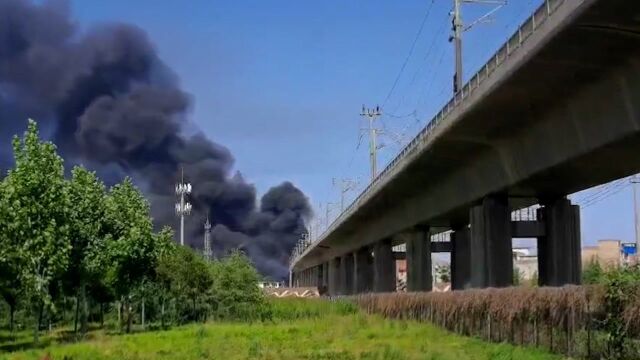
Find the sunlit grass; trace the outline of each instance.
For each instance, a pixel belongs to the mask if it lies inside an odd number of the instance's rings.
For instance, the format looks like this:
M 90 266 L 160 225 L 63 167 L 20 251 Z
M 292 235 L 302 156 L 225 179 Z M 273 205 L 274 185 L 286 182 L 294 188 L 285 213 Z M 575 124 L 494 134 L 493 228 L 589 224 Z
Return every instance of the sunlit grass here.
M 69 344 L 55 344 L 44 348 L 0 355 L 1 359 L 39 359 L 48 353 L 54 359 L 266 359 L 447 359 L 455 360 L 474 359 L 561 359 L 536 349 L 519 348 L 504 344 L 490 344 L 474 339 L 457 336 L 423 323 L 383 319 L 379 317 L 361 314 L 331 315 L 288 321 L 281 320 L 273 322 L 248 324 L 238 323 L 211 323 L 203 325 L 190 325 L 166 331 L 151 332 L 127 335 L 106 335 L 101 332 L 94 332 L 91 339 L 85 342 Z

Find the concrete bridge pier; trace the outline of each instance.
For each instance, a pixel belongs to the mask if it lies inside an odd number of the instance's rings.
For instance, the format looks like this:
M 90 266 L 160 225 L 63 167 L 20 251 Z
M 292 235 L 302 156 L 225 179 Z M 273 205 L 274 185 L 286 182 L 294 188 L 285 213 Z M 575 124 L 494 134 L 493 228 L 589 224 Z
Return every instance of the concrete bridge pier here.
M 452 248 L 451 253 L 451 281 L 453 290 L 459 290 L 471 288 L 471 249 L 470 230 L 468 226 L 465 226 L 460 228 L 455 228 L 451 235 Z
M 318 287 L 316 288 L 321 288 L 323 285 L 323 273 L 325 265 L 324 264 L 320 264 L 316 266 L 315 281 L 314 286 Z
M 301 285 L 305 287 L 308 286 L 309 276 L 309 269 L 306 269 L 302 271 L 301 281 Z
M 391 239 L 385 239 L 380 241 L 374 245 L 373 253 L 374 261 L 374 287 L 373 285 L 374 292 L 392 292 L 396 290 L 396 271 L 395 260 L 393 252 Z
M 353 285 L 354 265 L 354 261 L 353 254 L 349 253 L 341 257 L 340 266 L 340 288 L 338 292 L 342 295 L 349 295 L 353 294 Z
M 581 245 L 580 232 L 580 219 L 579 206 L 573 204 L 565 197 L 544 202 L 539 212 L 542 222 L 544 220 L 545 236 L 538 238 L 538 253 L 539 285 L 544 286 L 561 286 L 567 284 L 579 284 L 581 276 L 581 262 L 580 249 Z
M 328 291 L 329 295 L 338 295 L 340 287 L 340 266 L 341 258 L 334 258 L 329 261 L 328 278 L 329 282 L 328 283 Z
M 406 249 L 407 273 L 407 291 L 415 292 L 416 291 L 432 291 L 432 268 L 430 232 L 428 227 L 417 227 L 407 234 Z
M 329 277 L 329 264 L 328 262 L 324 262 L 322 265 L 322 277 L 321 284 L 320 286 L 324 288 L 325 291 L 328 291 Z
M 374 275 L 373 264 L 373 259 L 371 249 L 364 247 L 355 252 L 354 273 L 354 290 L 356 294 L 371 292 L 373 288 Z
M 510 213 L 507 196 L 493 195 L 484 198 L 480 204 L 471 208 L 470 214 L 471 230 L 471 287 L 475 288 L 498 287 L 506 287 L 512 285 L 513 277 L 512 243 Z

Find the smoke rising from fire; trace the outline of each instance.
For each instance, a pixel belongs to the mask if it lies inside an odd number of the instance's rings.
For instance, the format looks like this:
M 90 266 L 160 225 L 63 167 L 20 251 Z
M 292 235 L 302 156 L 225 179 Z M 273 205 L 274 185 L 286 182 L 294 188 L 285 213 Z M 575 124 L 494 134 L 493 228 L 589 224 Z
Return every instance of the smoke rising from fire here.
M 146 34 L 139 28 L 125 24 L 102 25 L 82 32 L 70 18 L 66 2 L 52 1 L 36 4 L 20 0 L 0 0 L 0 169 L 10 166 L 11 157 L 9 145 L 11 136 L 24 130 L 28 116 L 37 119 L 45 135 L 55 142 L 68 163 L 81 163 L 95 170 L 110 184 L 127 175 L 133 177 L 151 201 L 153 215 L 157 225 L 175 225 L 173 188 L 182 166 L 187 180 L 195 186 L 191 199 L 195 210 L 187 220 L 187 239 L 192 246 L 201 247 L 204 220 L 208 213 L 213 226 L 214 251 L 220 253 L 239 246 L 246 251 L 263 273 L 280 279 L 286 275 L 286 262 L 289 252 L 305 228 L 305 219 L 310 216 L 310 207 L 304 194 L 288 181 L 272 188 L 257 202 L 255 187 L 247 183 L 239 173 L 233 173 L 234 160 L 228 149 L 208 139 L 203 133 L 185 132 L 191 100 L 178 86 L 175 74 L 161 61 Z

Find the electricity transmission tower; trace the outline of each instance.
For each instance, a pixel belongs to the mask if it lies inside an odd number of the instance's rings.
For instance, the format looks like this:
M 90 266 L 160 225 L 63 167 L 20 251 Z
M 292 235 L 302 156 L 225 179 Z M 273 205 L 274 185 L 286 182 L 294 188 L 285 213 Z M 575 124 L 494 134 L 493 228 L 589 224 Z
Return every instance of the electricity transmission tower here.
M 453 11 L 451 12 L 452 20 L 452 27 L 453 33 L 449 40 L 449 41 L 454 43 L 455 55 L 455 71 L 453 79 L 453 90 L 455 96 L 462 88 L 463 84 L 463 72 L 462 49 L 462 37 L 463 33 L 469 30 L 477 24 L 491 21 L 491 16 L 501 8 L 507 4 L 507 0 L 453 0 L 454 4 Z M 465 26 L 461 14 L 461 8 L 463 3 L 481 4 L 495 6 L 491 10 L 469 24 Z
M 371 109 L 367 108 L 363 104 L 362 110 L 360 116 L 366 117 L 368 121 L 368 129 L 361 129 L 368 131 L 370 140 L 369 145 L 370 158 L 371 168 L 371 181 L 373 181 L 377 174 L 377 153 L 378 147 L 376 143 L 376 139 L 378 134 L 380 134 L 380 130 L 374 127 L 374 122 L 381 114 L 379 106 Z
M 342 212 L 344 211 L 345 197 L 346 193 L 350 191 L 355 190 L 358 184 L 358 180 L 348 179 L 343 178 L 339 182 L 336 178 L 332 178 L 332 182 L 334 186 L 339 186 L 340 192 L 340 211 Z
M 192 187 L 190 183 L 184 183 L 184 171 L 182 170 L 181 178 L 180 183 L 175 185 L 175 190 L 176 194 L 179 198 L 179 202 L 175 204 L 175 209 L 176 213 L 180 218 L 180 244 L 184 247 L 184 220 L 185 216 L 189 215 L 192 209 L 192 205 L 186 201 L 186 196 L 192 192 Z

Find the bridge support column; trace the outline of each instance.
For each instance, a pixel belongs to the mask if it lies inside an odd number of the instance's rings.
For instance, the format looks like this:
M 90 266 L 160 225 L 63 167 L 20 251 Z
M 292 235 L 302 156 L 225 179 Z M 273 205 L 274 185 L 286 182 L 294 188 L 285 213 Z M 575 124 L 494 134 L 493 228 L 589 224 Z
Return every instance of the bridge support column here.
M 340 283 L 341 287 L 339 293 L 342 295 L 349 295 L 353 293 L 353 285 L 354 265 L 354 261 L 353 254 L 350 253 L 341 257 L 341 262 L 340 271 L 341 269 L 340 278 Z
M 513 266 L 510 221 L 510 214 L 507 196 L 490 196 L 483 199 L 481 204 L 473 207 L 470 212 L 471 228 L 471 286 L 475 288 L 498 287 L 506 287 L 512 285 L 513 279 Z
M 354 279 L 354 287 L 355 293 L 366 293 L 371 291 L 373 287 L 372 287 L 374 278 L 373 263 L 373 259 L 371 251 L 367 246 L 358 250 L 355 254 Z
M 320 290 L 320 289 L 323 285 L 323 273 L 325 265 L 326 264 L 320 264 L 317 266 L 316 267 L 315 282 L 315 286 Z
M 579 284 L 581 276 L 581 260 L 580 249 L 581 245 L 580 230 L 580 219 L 579 206 L 573 204 L 565 197 L 542 204 L 544 205 L 540 212 L 545 225 L 545 237 L 538 238 L 538 252 L 539 284 L 543 286 L 561 286 L 567 284 Z
M 335 258 L 329 261 L 329 282 L 328 289 L 329 295 L 334 296 L 339 294 L 340 286 L 340 258 Z
M 327 293 L 328 293 L 329 279 L 329 262 L 325 262 L 324 264 L 323 262 L 322 277 L 322 285 L 321 283 L 322 289 L 322 293 L 323 295 Z
M 451 233 L 452 250 L 451 253 L 451 283 L 453 290 L 459 290 L 466 289 L 471 287 L 471 253 L 470 230 L 467 226 L 453 230 L 455 231 Z
M 415 292 L 418 291 L 432 291 L 432 265 L 431 252 L 430 233 L 428 227 L 421 227 L 413 229 L 408 235 L 406 246 L 407 278 L 407 291 Z
M 396 290 L 396 271 L 395 260 L 390 239 L 386 239 L 379 242 L 374 245 L 374 292 L 392 292 Z

